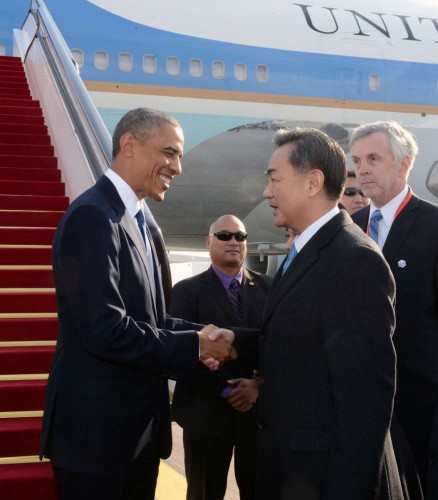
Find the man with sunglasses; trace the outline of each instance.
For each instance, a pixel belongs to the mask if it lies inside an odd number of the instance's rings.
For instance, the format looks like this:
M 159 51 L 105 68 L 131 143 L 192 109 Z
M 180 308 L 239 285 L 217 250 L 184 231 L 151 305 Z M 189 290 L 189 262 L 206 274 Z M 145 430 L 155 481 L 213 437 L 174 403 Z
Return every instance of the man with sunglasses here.
M 239 360 L 229 363 L 212 376 L 206 369 L 204 374 L 190 380 L 177 381 L 172 406 L 172 417 L 183 429 L 186 474 L 188 485 L 187 500 L 223 500 L 226 491 L 228 471 L 234 448 L 235 473 L 241 500 L 254 500 L 256 448 L 256 422 L 251 408 L 258 394 L 258 382 L 252 376 L 254 366 L 243 368 Z M 171 303 L 171 313 L 189 321 L 212 323 L 219 326 L 231 325 L 255 328 L 259 326 L 271 278 L 242 267 L 247 253 L 247 235 L 243 222 L 231 215 L 224 215 L 212 224 L 206 240 L 212 263 L 207 271 L 178 283 L 174 286 Z
M 350 215 L 370 204 L 370 199 L 364 195 L 360 188 L 358 180 L 356 179 L 356 175 L 354 170 L 348 170 L 344 188 L 341 198 L 340 202 Z
M 396 283 L 396 329 L 394 340 L 397 357 L 397 390 L 395 398 L 395 414 L 406 436 L 414 456 L 426 499 L 434 500 L 438 499 L 438 206 L 415 196 L 407 182 L 419 148 L 412 134 L 396 122 L 376 122 L 359 127 L 353 131 L 350 142 L 351 155 L 362 192 L 371 198 L 371 205 L 354 214 L 353 220 L 377 242 L 393 273 Z

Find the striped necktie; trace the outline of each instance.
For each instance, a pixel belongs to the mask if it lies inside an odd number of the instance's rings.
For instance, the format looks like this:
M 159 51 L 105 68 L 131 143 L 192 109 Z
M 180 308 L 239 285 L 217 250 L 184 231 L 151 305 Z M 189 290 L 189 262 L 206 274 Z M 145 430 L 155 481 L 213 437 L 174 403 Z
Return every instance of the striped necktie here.
M 236 326 L 241 326 L 243 323 L 243 307 L 242 298 L 240 292 L 240 286 L 238 281 L 235 277 L 231 282 L 229 288 L 229 297 L 234 310 L 238 319 L 238 325 Z
M 379 222 L 383 217 L 380 210 L 378 209 L 376 210 L 375 210 L 371 216 L 369 223 L 369 235 L 378 245 L 378 228 Z

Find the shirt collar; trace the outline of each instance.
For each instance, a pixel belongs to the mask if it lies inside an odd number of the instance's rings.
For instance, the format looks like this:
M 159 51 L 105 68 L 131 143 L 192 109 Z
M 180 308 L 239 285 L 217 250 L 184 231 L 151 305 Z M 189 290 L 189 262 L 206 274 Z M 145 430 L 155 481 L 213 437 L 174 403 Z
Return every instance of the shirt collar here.
M 394 219 L 396 213 L 399 207 L 407 195 L 409 191 L 409 187 L 407 185 L 400 193 L 385 205 L 379 209 L 385 222 L 386 226 L 391 226 Z M 374 211 L 378 209 L 371 200 L 370 206 L 370 210 L 369 214 L 370 218 Z
M 314 222 L 295 238 L 294 244 L 298 253 L 305 245 L 316 233 L 319 229 L 340 212 L 339 208 L 336 206 Z
M 137 196 L 131 187 L 127 184 L 125 180 L 121 177 L 112 169 L 108 168 L 105 173 L 108 178 L 114 185 L 122 201 L 131 217 L 135 217 L 136 214 L 141 207 L 142 209 L 142 202 Z
M 228 275 L 224 273 L 218 269 L 212 264 L 212 268 L 213 270 L 220 280 L 224 287 L 224 288 L 228 289 L 233 279 L 237 279 L 237 280 L 241 286 L 242 283 L 243 275 L 243 271 L 241 268 L 239 271 L 234 277 Z

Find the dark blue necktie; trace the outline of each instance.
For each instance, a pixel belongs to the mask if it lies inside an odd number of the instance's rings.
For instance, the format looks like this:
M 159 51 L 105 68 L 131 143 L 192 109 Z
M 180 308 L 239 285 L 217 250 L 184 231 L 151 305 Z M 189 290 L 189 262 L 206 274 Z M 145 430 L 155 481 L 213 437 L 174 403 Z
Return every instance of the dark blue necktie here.
M 149 236 L 146 236 L 145 229 L 145 221 L 144 214 L 141 208 L 135 215 L 136 220 L 140 230 L 142 238 L 144 242 L 148 259 L 149 264 L 151 269 L 154 270 L 155 267 L 154 264 L 151 245 L 149 238 Z
M 297 255 L 297 253 L 298 253 L 296 249 L 295 244 L 293 244 L 284 263 L 282 272 L 283 276 Z
M 145 232 L 144 228 L 145 220 L 144 215 L 142 210 L 140 209 L 135 215 L 136 220 L 140 230 L 144 243 L 147 249 Z
M 235 277 L 231 282 L 229 288 L 229 296 L 230 300 L 239 322 L 237 326 L 243 325 L 243 307 L 242 298 L 240 292 L 240 286 L 238 281 Z
M 378 228 L 379 222 L 383 217 L 380 210 L 378 209 L 376 210 L 375 210 L 371 216 L 369 223 L 369 235 L 378 245 Z

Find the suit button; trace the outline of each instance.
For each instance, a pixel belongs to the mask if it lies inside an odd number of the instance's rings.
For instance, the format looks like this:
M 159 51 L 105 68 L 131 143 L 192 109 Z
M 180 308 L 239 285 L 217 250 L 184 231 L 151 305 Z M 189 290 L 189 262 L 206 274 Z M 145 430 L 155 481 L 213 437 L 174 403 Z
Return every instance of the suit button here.
M 430 466 L 432 466 L 436 464 L 436 457 L 433 455 L 431 455 L 431 456 L 428 463 L 429 463 Z
M 260 334 L 260 335 L 259 337 L 261 342 L 265 342 L 266 340 L 266 335 L 264 334 Z
M 264 385 L 265 383 L 265 381 L 263 377 L 259 377 L 258 381 L 259 385 Z
M 258 426 L 259 430 L 263 430 L 265 427 L 265 422 L 262 420 L 260 420 L 258 424 Z

